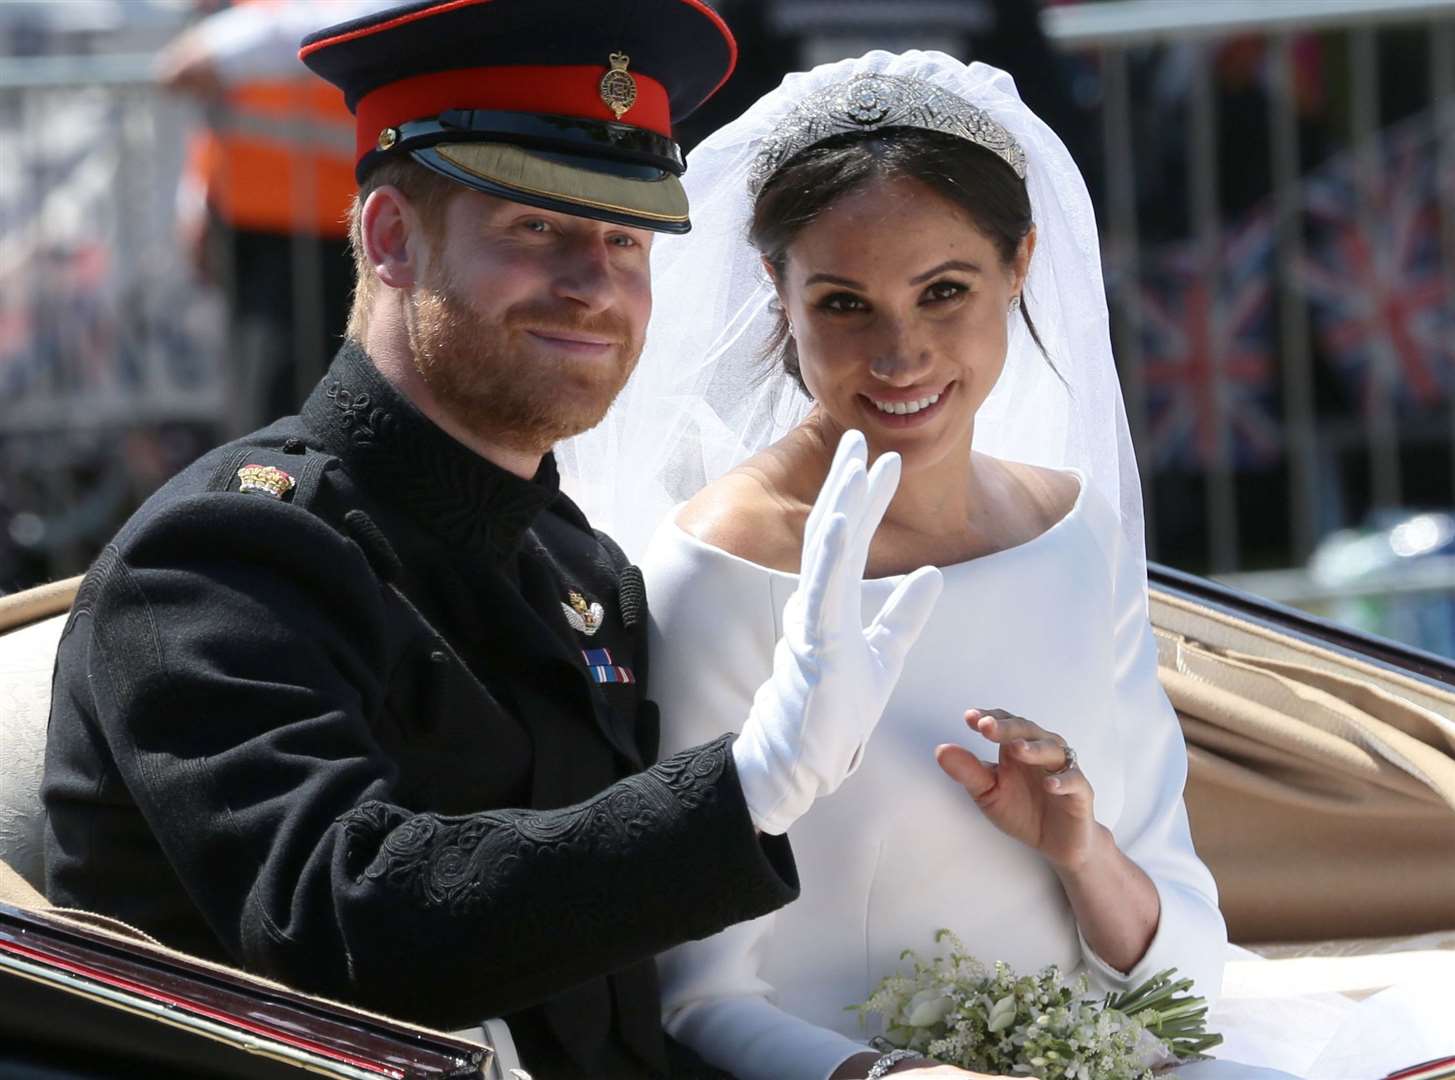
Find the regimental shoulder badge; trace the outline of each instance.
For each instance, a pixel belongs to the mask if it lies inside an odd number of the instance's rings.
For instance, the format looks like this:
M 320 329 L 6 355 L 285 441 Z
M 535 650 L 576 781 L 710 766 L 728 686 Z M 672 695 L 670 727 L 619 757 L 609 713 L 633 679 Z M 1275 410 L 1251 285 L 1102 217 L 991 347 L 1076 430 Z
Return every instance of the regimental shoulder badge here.
M 636 103 L 638 91 L 635 78 L 627 71 L 630 60 L 629 55 L 619 52 L 613 52 L 609 58 L 611 67 L 603 76 L 599 84 L 599 92 L 601 99 L 611 110 L 618 121 Z
M 296 482 L 293 476 L 278 467 L 255 464 L 248 464 L 240 468 L 237 473 L 240 484 L 239 491 L 245 493 L 256 493 L 280 500 L 295 488 Z
M 604 610 L 600 602 L 590 603 L 579 591 L 571 590 L 568 594 L 567 602 L 563 602 L 561 606 L 567 620 L 573 629 L 588 636 L 594 635 L 600 628 L 604 620 Z

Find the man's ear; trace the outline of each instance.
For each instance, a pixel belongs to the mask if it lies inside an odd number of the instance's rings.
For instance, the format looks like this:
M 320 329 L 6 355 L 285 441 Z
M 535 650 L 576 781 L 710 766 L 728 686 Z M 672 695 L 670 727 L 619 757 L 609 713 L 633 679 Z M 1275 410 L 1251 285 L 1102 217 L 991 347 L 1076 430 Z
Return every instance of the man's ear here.
M 418 216 L 406 196 L 396 187 L 384 185 L 370 193 L 363 206 L 360 219 L 361 237 L 368 260 L 379 280 L 390 288 L 401 289 L 413 288 L 420 280 L 423 233 Z

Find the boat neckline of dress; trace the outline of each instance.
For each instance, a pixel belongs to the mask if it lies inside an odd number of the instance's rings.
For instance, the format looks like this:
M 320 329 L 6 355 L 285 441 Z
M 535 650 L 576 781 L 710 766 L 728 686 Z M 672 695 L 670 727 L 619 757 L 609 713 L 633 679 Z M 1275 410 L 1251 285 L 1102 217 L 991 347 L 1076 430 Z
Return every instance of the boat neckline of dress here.
M 1077 494 L 1070 508 L 1058 519 L 1039 533 L 1016 544 L 969 559 L 939 567 L 942 573 L 953 572 L 965 567 L 977 566 L 1000 557 L 1024 552 L 1062 530 L 1065 525 L 1080 513 L 1089 486 L 1084 471 L 1074 468 L 1048 470 L 1075 477 L 1078 484 Z M 708 543 L 685 530 L 677 521 L 677 516 L 685 502 L 674 508 L 669 519 L 672 529 L 690 544 L 734 562 L 761 572 L 786 578 L 797 579 L 800 575 L 796 572 L 768 567 Z M 864 584 L 880 582 L 895 583 L 908 575 L 901 573 L 878 578 L 864 578 Z

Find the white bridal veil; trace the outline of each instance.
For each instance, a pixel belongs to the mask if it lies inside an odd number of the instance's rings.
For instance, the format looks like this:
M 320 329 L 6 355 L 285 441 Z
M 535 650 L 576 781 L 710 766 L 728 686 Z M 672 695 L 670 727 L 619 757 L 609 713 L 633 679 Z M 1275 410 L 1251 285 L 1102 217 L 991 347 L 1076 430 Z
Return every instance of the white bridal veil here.
M 1010 75 L 981 63 L 965 64 L 941 52 L 873 53 L 795 74 L 691 152 L 684 181 L 691 205 L 692 233 L 655 238 L 652 258 L 654 309 L 639 367 L 600 427 L 561 444 L 557 452 L 564 488 L 634 559 L 640 557 L 653 531 L 672 507 L 796 425 L 812 406 L 793 381 L 761 354 L 774 323 L 772 286 L 746 236 L 751 210 L 749 171 L 763 143 L 794 107 L 817 91 L 868 72 L 930 82 L 983 109 L 1019 142 L 1027 157 L 1027 186 L 1038 237 L 1024 292 L 1031 316 L 1063 383 L 1037 349 L 1018 314 L 1012 317 L 1005 370 L 976 419 L 974 447 L 991 455 L 1058 468 L 1079 468 L 1113 507 L 1119 508 L 1126 536 L 1139 556 L 1143 551 L 1142 505 L 1137 469 L 1111 351 L 1094 213 L 1084 181 L 1060 139 L 1021 102 Z

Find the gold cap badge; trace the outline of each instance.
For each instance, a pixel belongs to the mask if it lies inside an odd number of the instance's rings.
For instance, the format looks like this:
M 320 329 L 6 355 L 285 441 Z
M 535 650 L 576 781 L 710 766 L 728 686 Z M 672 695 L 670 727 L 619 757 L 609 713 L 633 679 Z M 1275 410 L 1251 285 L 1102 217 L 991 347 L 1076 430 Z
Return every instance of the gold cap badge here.
M 601 100 L 611 109 L 618 120 L 634 105 L 637 99 L 637 82 L 627 69 L 631 58 L 625 53 L 613 52 L 609 58 L 611 69 L 600 79 L 599 90 Z
M 250 464 L 239 469 L 237 475 L 240 482 L 239 491 L 263 494 L 275 499 L 281 499 L 295 487 L 295 480 L 290 474 L 276 467 Z
M 393 127 L 386 127 L 380 130 L 377 141 L 377 146 L 379 150 L 386 151 L 390 149 L 397 143 L 399 134 L 397 129 Z

